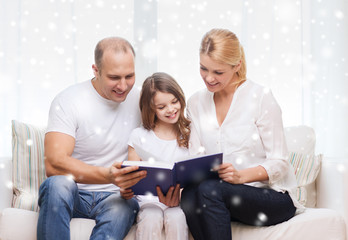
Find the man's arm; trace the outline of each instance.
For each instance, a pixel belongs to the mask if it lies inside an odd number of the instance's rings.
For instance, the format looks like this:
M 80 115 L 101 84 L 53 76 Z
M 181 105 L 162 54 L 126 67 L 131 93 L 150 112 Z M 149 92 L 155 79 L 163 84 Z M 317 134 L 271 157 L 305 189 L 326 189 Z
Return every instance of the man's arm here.
M 45 164 L 47 176 L 60 175 L 72 175 L 75 182 L 90 184 L 105 184 L 112 183 L 123 188 L 129 188 L 146 176 L 146 172 L 142 171 L 132 172 L 139 168 L 136 166 L 121 168 L 121 162 L 116 162 L 110 168 L 89 165 L 75 158 L 71 157 L 75 144 L 75 139 L 67 134 L 56 132 L 50 132 L 45 134 Z

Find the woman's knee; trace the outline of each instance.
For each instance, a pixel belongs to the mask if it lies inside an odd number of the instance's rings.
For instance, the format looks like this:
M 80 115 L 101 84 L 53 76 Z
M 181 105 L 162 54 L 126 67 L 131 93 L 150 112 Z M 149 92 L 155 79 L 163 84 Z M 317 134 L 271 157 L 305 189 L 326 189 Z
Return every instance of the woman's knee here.
M 191 212 L 194 209 L 196 209 L 197 199 L 197 185 L 193 185 L 195 186 L 189 186 L 183 189 L 182 193 L 181 194 L 181 200 L 180 205 L 184 212 L 187 213 Z
M 217 196 L 221 196 L 220 192 L 221 190 L 221 186 L 222 182 L 218 180 L 205 180 L 207 181 L 203 181 L 198 187 L 197 191 L 197 195 L 200 199 L 200 197 L 209 198 L 214 198 Z

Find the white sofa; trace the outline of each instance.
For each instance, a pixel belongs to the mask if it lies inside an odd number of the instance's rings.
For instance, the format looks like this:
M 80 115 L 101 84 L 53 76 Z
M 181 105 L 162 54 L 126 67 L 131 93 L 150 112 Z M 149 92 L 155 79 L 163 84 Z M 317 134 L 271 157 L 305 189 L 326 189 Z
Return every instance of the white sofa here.
M 275 239 L 288 240 L 304 239 L 308 240 L 326 240 L 330 239 L 341 240 L 347 239 L 346 224 L 345 218 L 348 216 L 348 200 L 343 187 L 343 182 L 348 180 L 348 176 L 345 172 L 345 165 L 341 162 L 337 163 L 325 160 L 320 164 L 322 166 L 316 181 L 306 186 L 308 199 L 307 204 L 317 205 L 310 208 L 307 208 L 305 212 L 297 215 L 288 221 L 274 226 L 266 227 L 258 227 L 248 226 L 237 223 L 231 223 L 233 239 L 246 240 L 258 239 L 259 240 L 271 240 Z M 36 239 L 36 227 L 38 216 L 37 212 L 10 207 L 13 196 L 11 169 L 12 158 L 0 158 L 0 190 L 1 194 L 0 199 L 0 240 L 27 240 Z M 305 154 L 314 154 L 315 136 L 313 129 L 305 126 L 294 127 L 286 128 L 286 137 L 289 151 Z M 73 219 L 71 222 L 71 239 L 81 240 L 88 239 L 94 225 L 94 220 L 82 219 Z M 125 239 L 128 240 L 135 238 L 135 227 L 134 225 Z M 340 209 L 345 212 L 339 213 Z

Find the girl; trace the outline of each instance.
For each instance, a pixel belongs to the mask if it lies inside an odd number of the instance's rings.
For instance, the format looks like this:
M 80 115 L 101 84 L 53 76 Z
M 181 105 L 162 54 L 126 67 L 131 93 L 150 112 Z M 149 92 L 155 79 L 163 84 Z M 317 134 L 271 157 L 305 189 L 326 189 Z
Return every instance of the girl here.
M 188 144 L 190 133 L 190 122 L 184 115 L 184 110 L 186 105 L 183 91 L 175 80 L 169 75 L 165 73 L 155 73 L 146 79 L 143 84 L 140 99 L 140 107 L 143 126 L 134 130 L 131 134 L 129 142 L 128 157 L 129 160 L 141 160 L 133 148 L 133 144 L 137 144 L 143 148 L 157 156 L 161 156 L 163 161 L 172 162 L 182 157 L 188 156 Z M 136 239 L 160 239 L 163 227 L 167 239 L 183 240 L 188 239 L 188 230 L 184 213 L 179 206 L 180 191 L 180 186 L 178 185 L 169 189 L 165 196 L 157 187 L 158 197 L 150 196 L 136 196 L 139 202 L 140 208 L 137 219 Z M 124 197 L 132 197 L 132 193 L 130 189 L 122 190 Z
M 228 30 L 222 29 L 213 29 L 203 37 L 200 49 L 200 73 L 206 87 L 192 96 L 188 102 L 188 114 L 192 123 L 192 132 L 190 142 L 190 152 L 193 154 L 204 148 L 206 154 L 222 151 L 224 155 L 223 163 L 218 168 L 219 177 L 224 181 L 212 180 L 204 181 L 197 186 L 190 186 L 185 188 L 182 193 L 181 205 L 185 213 L 189 227 L 194 239 L 208 239 L 231 240 L 231 220 L 254 226 L 266 226 L 278 224 L 293 217 L 296 211 L 300 212 L 304 208 L 296 201 L 296 180 L 291 167 L 287 159 L 288 155 L 284 135 L 280 108 L 269 89 L 264 88 L 246 78 L 246 63 L 243 49 L 236 35 Z

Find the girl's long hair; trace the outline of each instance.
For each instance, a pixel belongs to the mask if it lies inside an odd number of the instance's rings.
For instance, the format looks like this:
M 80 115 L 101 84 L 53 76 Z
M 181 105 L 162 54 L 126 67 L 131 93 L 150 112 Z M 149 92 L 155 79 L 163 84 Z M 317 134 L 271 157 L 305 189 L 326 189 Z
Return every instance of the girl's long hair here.
M 145 129 L 150 130 L 154 130 L 157 120 L 156 113 L 156 109 L 154 104 L 154 100 L 155 93 L 159 91 L 164 93 L 168 93 L 172 94 L 177 98 L 181 105 L 180 113 L 179 118 L 175 125 L 177 136 L 178 146 L 188 148 L 188 144 L 190 135 L 190 121 L 185 117 L 184 113 L 186 106 L 185 97 L 183 92 L 181 88 L 174 78 L 168 74 L 161 72 L 157 72 L 152 75 L 145 80 L 143 84 L 139 103 L 140 107 L 143 125 Z

